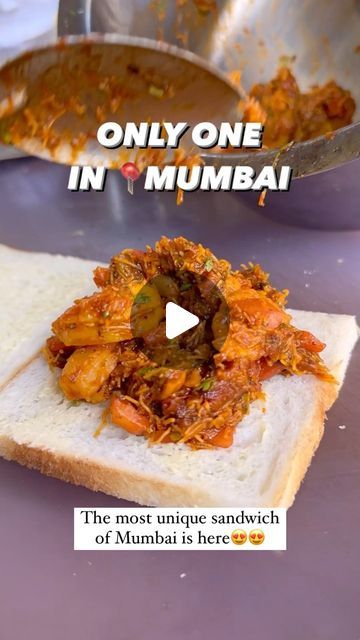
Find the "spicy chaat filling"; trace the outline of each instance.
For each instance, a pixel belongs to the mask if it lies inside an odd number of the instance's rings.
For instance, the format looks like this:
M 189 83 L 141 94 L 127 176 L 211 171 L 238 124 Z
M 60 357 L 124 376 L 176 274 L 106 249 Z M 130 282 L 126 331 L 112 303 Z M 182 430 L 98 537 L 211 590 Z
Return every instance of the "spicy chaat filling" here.
M 108 421 L 137 436 L 144 436 L 154 443 L 186 443 L 193 448 L 231 447 L 236 427 L 248 411 L 251 403 L 262 396 L 262 382 L 275 375 L 311 374 L 330 382 L 335 382 L 319 356 L 325 345 L 309 332 L 297 329 L 291 323 L 291 317 L 285 310 L 287 291 L 278 291 L 269 282 L 268 275 L 257 265 L 250 264 L 234 271 L 226 260 L 218 260 L 208 249 L 182 238 L 170 239 L 163 237 L 153 248 L 147 247 L 145 251 L 126 249 L 112 258 L 108 267 L 97 267 L 93 273 L 98 292 L 78 300 L 52 324 L 53 335 L 47 340 L 44 352 L 50 365 L 60 369 L 59 386 L 68 400 L 104 404 L 104 423 Z M 198 326 L 169 341 L 165 334 L 165 304 L 171 301 L 201 317 Z M 141 327 L 141 338 L 134 337 L 134 323 Z M 179 366 L 169 366 L 169 345 L 173 364 L 179 361 Z M 229 321 L 225 322 L 225 305 L 228 312 Z M 214 288 L 222 295 L 211 295 Z

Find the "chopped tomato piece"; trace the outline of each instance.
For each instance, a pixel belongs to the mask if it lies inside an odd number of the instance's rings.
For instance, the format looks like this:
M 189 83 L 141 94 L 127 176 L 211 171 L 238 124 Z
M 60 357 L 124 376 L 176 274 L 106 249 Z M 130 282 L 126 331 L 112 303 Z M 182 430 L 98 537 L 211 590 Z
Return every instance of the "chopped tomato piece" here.
M 60 340 L 56 336 L 52 336 L 46 340 L 46 344 L 43 351 L 46 358 L 50 365 L 63 369 L 66 364 L 67 360 L 73 352 L 73 347 L 68 347 Z
M 215 436 L 210 441 L 212 445 L 223 448 L 227 448 L 231 446 L 233 442 L 234 429 L 230 426 L 226 426 Z
M 258 378 L 262 381 L 270 378 L 280 373 L 284 370 L 284 366 L 279 362 L 270 364 L 265 360 L 261 362 L 260 377 Z
M 56 355 L 60 352 L 66 350 L 67 348 L 63 342 L 53 335 L 52 337 L 48 338 L 46 342 L 46 345 L 49 351 L 50 351 L 52 355 Z
M 102 288 L 109 284 L 110 280 L 110 268 L 98 267 L 94 270 L 94 276 L 93 278 L 95 283 L 97 287 Z
M 318 353 L 324 350 L 326 344 L 322 342 L 318 339 L 311 333 L 307 331 L 299 331 L 298 336 L 300 339 L 300 345 L 304 348 L 314 353 Z
M 130 402 L 128 400 L 122 399 L 113 395 L 110 406 L 110 413 L 112 422 L 129 432 L 135 435 L 143 435 L 149 426 L 149 417 L 142 413 Z

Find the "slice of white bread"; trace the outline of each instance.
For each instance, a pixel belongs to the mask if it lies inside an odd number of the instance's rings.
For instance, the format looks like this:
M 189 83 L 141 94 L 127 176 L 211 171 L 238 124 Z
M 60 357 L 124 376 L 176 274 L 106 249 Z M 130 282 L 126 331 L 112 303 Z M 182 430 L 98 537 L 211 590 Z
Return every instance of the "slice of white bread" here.
M 98 438 L 94 437 L 103 407 L 85 403 L 73 404 L 67 401 L 59 391 L 56 377 L 40 356 L 23 369 L 0 393 L 0 455 L 57 478 L 145 505 L 168 506 L 185 506 L 290 507 L 323 434 L 325 413 L 336 398 L 340 387 L 321 381 L 310 375 L 286 378 L 278 376 L 265 383 L 266 401 L 254 403 L 249 414 L 237 428 L 235 443 L 231 448 L 193 451 L 186 446 L 173 444 L 151 445 L 144 438 L 131 435 L 116 426 L 107 426 Z M 351 316 L 292 311 L 294 325 L 311 331 L 327 344 L 323 358 L 341 385 L 353 347 L 359 334 L 355 319 Z
M 92 270 L 98 264 L 76 258 L 15 250 L 0 244 L 0 389 L 17 369 L 21 367 L 36 354 L 49 334 L 49 328 L 53 319 L 72 303 L 75 297 L 80 297 L 93 291 Z

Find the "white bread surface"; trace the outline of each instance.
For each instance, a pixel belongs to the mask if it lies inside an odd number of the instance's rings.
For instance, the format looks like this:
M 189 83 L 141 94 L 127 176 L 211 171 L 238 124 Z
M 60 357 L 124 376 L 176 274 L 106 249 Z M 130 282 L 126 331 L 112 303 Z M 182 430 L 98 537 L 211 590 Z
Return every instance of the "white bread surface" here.
M 0 389 L 10 377 L 39 351 L 50 332 L 51 322 L 66 308 L 73 303 L 74 297 L 81 297 L 90 293 L 95 289 L 92 279 L 92 270 L 99 264 L 72 257 L 39 253 L 33 253 L 14 249 L 0 244 Z
M 311 331 L 327 344 L 323 359 L 340 382 L 339 386 L 324 382 L 311 375 L 284 377 L 278 376 L 263 384 L 267 400 L 252 405 L 249 415 L 238 425 L 234 445 L 228 449 L 192 450 L 185 445 L 166 444 L 150 445 L 145 438 L 134 436 L 115 426 L 108 425 L 96 439 L 94 433 L 99 423 L 103 407 L 86 403 L 73 404 L 67 401 L 58 389 L 56 373 L 51 372 L 40 355 L 6 385 L 0 394 L 0 455 L 48 475 L 145 505 L 177 506 L 290 507 L 323 434 L 325 413 L 335 400 L 344 377 L 351 353 L 358 336 L 356 321 L 352 316 L 292 311 L 293 321 L 297 327 Z

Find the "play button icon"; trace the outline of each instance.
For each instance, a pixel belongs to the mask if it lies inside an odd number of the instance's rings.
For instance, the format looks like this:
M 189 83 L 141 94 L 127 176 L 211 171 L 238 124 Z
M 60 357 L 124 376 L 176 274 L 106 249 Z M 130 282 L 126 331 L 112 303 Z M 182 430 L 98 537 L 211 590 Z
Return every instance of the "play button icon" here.
M 136 292 L 131 309 L 131 333 L 137 347 L 146 357 L 144 365 L 145 369 L 156 365 L 162 368 L 181 369 L 203 369 L 204 375 L 207 367 L 216 353 L 220 351 L 226 339 L 229 325 L 228 307 L 220 289 L 209 276 L 185 270 L 177 270 L 166 264 L 167 269 L 147 280 L 141 288 Z M 127 348 L 132 349 L 131 342 Z
M 166 313 L 165 317 L 166 323 L 166 338 L 171 340 L 179 336 L 189 330 L 198 325 L 200 321 L 199 317 L 176 304 L 172 302 L 168 302 L 166 305 Z

